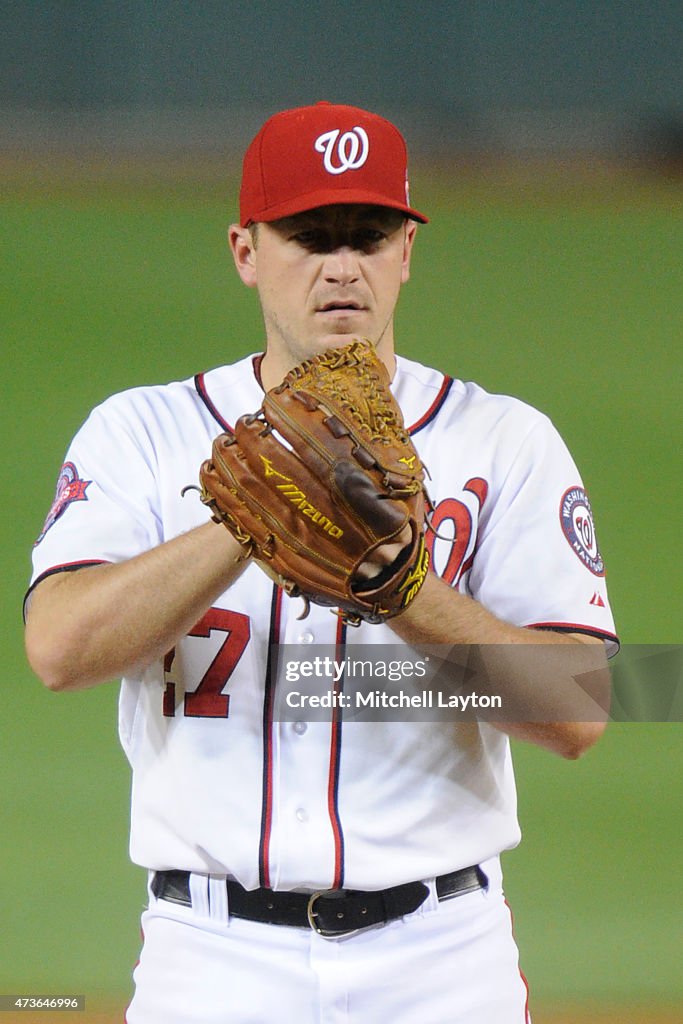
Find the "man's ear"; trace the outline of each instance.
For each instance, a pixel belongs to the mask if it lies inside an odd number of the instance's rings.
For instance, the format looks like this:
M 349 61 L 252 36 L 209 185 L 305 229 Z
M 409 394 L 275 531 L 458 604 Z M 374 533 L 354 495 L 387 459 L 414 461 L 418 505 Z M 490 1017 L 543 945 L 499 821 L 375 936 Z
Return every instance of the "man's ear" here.
M 228 231 L 228 240 L 238 274 L 243 283 L 249 287 L 256 287 L 255 248 L 255 241 L 249 229 L 236 224 L 231 224 Z
M 410 219 L 406 221 L 405 229 L 403 257 L 401 283 L 405 283 L 409 280 L 410 274 L 410 265 L 413 246 L 417 231 L 417 223 Z

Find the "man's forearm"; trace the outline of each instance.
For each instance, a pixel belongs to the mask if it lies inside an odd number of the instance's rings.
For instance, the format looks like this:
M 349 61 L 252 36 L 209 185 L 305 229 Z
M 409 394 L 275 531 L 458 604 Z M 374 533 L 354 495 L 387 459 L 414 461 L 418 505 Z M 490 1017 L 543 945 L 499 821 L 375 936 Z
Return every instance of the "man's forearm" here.
M 142 668 L 165 655 L 244 568 L 243 550 L 223 527 L 210 522 L 123 563 L 101 565 L 55 574 L 40 582 L 31 596 L 26 623 L 26 647 L 30 665 L 48 687 L 55 690 L 81 689 L 117 678 L 134 668 Z
M 549 749 L 567 758 L 578 757 L 594 743 L 603 732 L 609 695 L 609 674 L 602 641 L 588 636 L 516 627 L 496 617 L 475 600 L 452 589 L 431 572 L 422 589 L 408 609 L 388 623 L 401 639 L 419 649 L 439 647 L 446 651 L 452 647 L 472 648 L 469 666 L 474 665 L 478 678 L 486 680 L 515 710 L 515 720 L 491 723 L 512 736 Z M 586 693 L 576 679 L 577 671 L 590 680 L 592 697 Z M 571 715 L 589 715 L 594 709 L 597 721 L 577 720 Z M 531 720 L 524 720 L 526 710 Z M 584 648 L 590 644 L 590 653 Z

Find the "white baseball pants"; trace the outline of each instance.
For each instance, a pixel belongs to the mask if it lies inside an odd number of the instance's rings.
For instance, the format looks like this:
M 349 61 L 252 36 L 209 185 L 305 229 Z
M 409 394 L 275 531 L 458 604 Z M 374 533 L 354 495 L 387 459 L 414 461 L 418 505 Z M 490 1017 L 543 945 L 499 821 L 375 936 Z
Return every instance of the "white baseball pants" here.
M 469 893 L 438 903 L 433 886 L 424 906 L 405 918 L 349 936 L 327 939 L 310 930 L 230 919 L 223 880 L 191 876 L 192 908 L 153 898 L 142 918 L 144 945 L 134 976 L 137 989 L 126 1016 L 127 1024 L 342 1024 L 529 1024 L 526 984 L 520 972 L 509 909 L 503 897 L 498 859 L 481 865 L 490 879 L 489 890 Z

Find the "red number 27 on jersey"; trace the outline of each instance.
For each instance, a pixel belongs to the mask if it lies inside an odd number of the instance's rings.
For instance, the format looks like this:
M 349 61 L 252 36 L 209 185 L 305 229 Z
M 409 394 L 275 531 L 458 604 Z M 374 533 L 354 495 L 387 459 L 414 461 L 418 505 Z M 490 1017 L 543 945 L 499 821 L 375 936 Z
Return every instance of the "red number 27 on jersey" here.
M 230 697 L 222 692 L 250 640 L 250 621 L 248 616 L 229 610 L 211 607 L 187 635 L 208 638 L 214 630 L 224 633 L 224 638 L 214 658 L 194 691 L 184 694 L 184 713 L 186 717 L 228 718 Z M 165 689 L 163 701 L 163 714 L 167 717 L 174 717 L 176 713 L 176 683 L 168 681 Z M 164 658 L 164 672 L 167 677 L 171 673 L 176 654 L 175 647 Z

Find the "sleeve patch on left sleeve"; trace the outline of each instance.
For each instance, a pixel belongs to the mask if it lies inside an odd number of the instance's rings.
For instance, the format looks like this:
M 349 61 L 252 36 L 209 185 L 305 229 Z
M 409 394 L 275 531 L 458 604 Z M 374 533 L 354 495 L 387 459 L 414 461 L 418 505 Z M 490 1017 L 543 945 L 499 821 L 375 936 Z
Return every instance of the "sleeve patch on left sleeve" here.
M 560 503 L 560 521 L 563 532 L 570 546 L 576 555 L 593 574 L 600 577 L 605 575 L 604 563 L 598 547 L 591 506 L 588 496 L 582 487 L 574 486 L 565 491 Z

